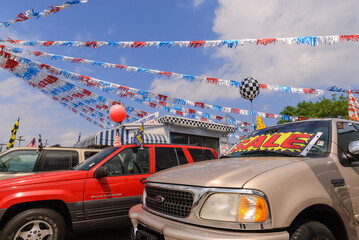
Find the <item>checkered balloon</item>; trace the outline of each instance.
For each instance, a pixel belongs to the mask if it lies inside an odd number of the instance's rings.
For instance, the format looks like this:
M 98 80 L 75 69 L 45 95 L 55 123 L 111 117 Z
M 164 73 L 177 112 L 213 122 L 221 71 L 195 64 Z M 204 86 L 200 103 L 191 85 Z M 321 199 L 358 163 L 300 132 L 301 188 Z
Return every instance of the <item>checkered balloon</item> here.
M 241 81 L 241 83 L 239 91 L 241 96 L 246 99 L 252 101 L 260 92 L 260 85 L 257 80 L 252 77 L 248 77 Z

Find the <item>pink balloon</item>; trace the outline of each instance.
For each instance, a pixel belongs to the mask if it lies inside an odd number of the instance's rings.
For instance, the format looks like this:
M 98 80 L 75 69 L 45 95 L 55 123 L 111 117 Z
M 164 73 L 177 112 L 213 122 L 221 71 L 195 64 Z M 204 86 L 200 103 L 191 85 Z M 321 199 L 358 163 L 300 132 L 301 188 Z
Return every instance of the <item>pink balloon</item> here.
M 124 107 L 120 105 L 114 105 L 110 108 L 109 113 L 111 120 L 117 123 L 119 123 L 126 119 L 126 111 Z

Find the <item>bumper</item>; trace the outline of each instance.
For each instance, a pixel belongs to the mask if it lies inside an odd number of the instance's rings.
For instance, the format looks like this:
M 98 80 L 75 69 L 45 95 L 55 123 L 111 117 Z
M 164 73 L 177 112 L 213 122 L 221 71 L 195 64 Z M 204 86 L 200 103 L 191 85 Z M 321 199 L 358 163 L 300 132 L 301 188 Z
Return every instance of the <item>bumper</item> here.
M 139 223 L 159 233 L 163 234 L 165 240 L 236 240 L 288 240 L 289 236 L 288 232 L 284 231 L 271 233 L 249 233 L 230 231 L 213 229 L 181 223 L 157 216 L 148 212 L 142 208 L 141 204 L 131 207 L 129 214 L 134 229 L 133 236 L 138 229 Z

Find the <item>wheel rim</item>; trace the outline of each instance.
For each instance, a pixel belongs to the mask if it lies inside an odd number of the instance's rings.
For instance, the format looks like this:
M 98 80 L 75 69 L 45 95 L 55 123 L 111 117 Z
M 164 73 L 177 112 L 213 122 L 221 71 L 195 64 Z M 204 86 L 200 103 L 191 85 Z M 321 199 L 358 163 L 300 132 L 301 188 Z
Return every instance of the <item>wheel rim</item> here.
M 53 229 L 50 224 L 45 221 L 39 220 L 33 220 L 21 226 L 17 232 L 14 237 L 14 240 L 51 240 L 53 236 Z

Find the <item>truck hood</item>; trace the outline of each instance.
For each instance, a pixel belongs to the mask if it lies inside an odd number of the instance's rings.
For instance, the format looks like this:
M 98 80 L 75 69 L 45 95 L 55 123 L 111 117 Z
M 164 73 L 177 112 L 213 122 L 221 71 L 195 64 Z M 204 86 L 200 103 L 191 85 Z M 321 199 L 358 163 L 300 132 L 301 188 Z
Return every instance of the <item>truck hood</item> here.
M 235 188 L 242 188 L 245 183 L 256 176 L 275 168 L 303 160 L 302 158 L 286 157 L 255 157 L 250 158 L 237 158 L 221 159 L 208 161 L 186 165 L 184 165 L 159 172 L 147 178 L 147 181 L 152 182 L 185 185 L 208 187 Z
M 41 173 L 37 173 L 30 175 L 23 176 L 10 178 L 2 180 L 0 180 L 0 189 L 2 188 L 15 187 L 38 184 L 56 182 L 65 181 L 69 181 L 78 179 L 82 179 L 86 178 L 88 171 L 79 171 L 69 170 L 65 170 L 63 171 L 45 172 Z

